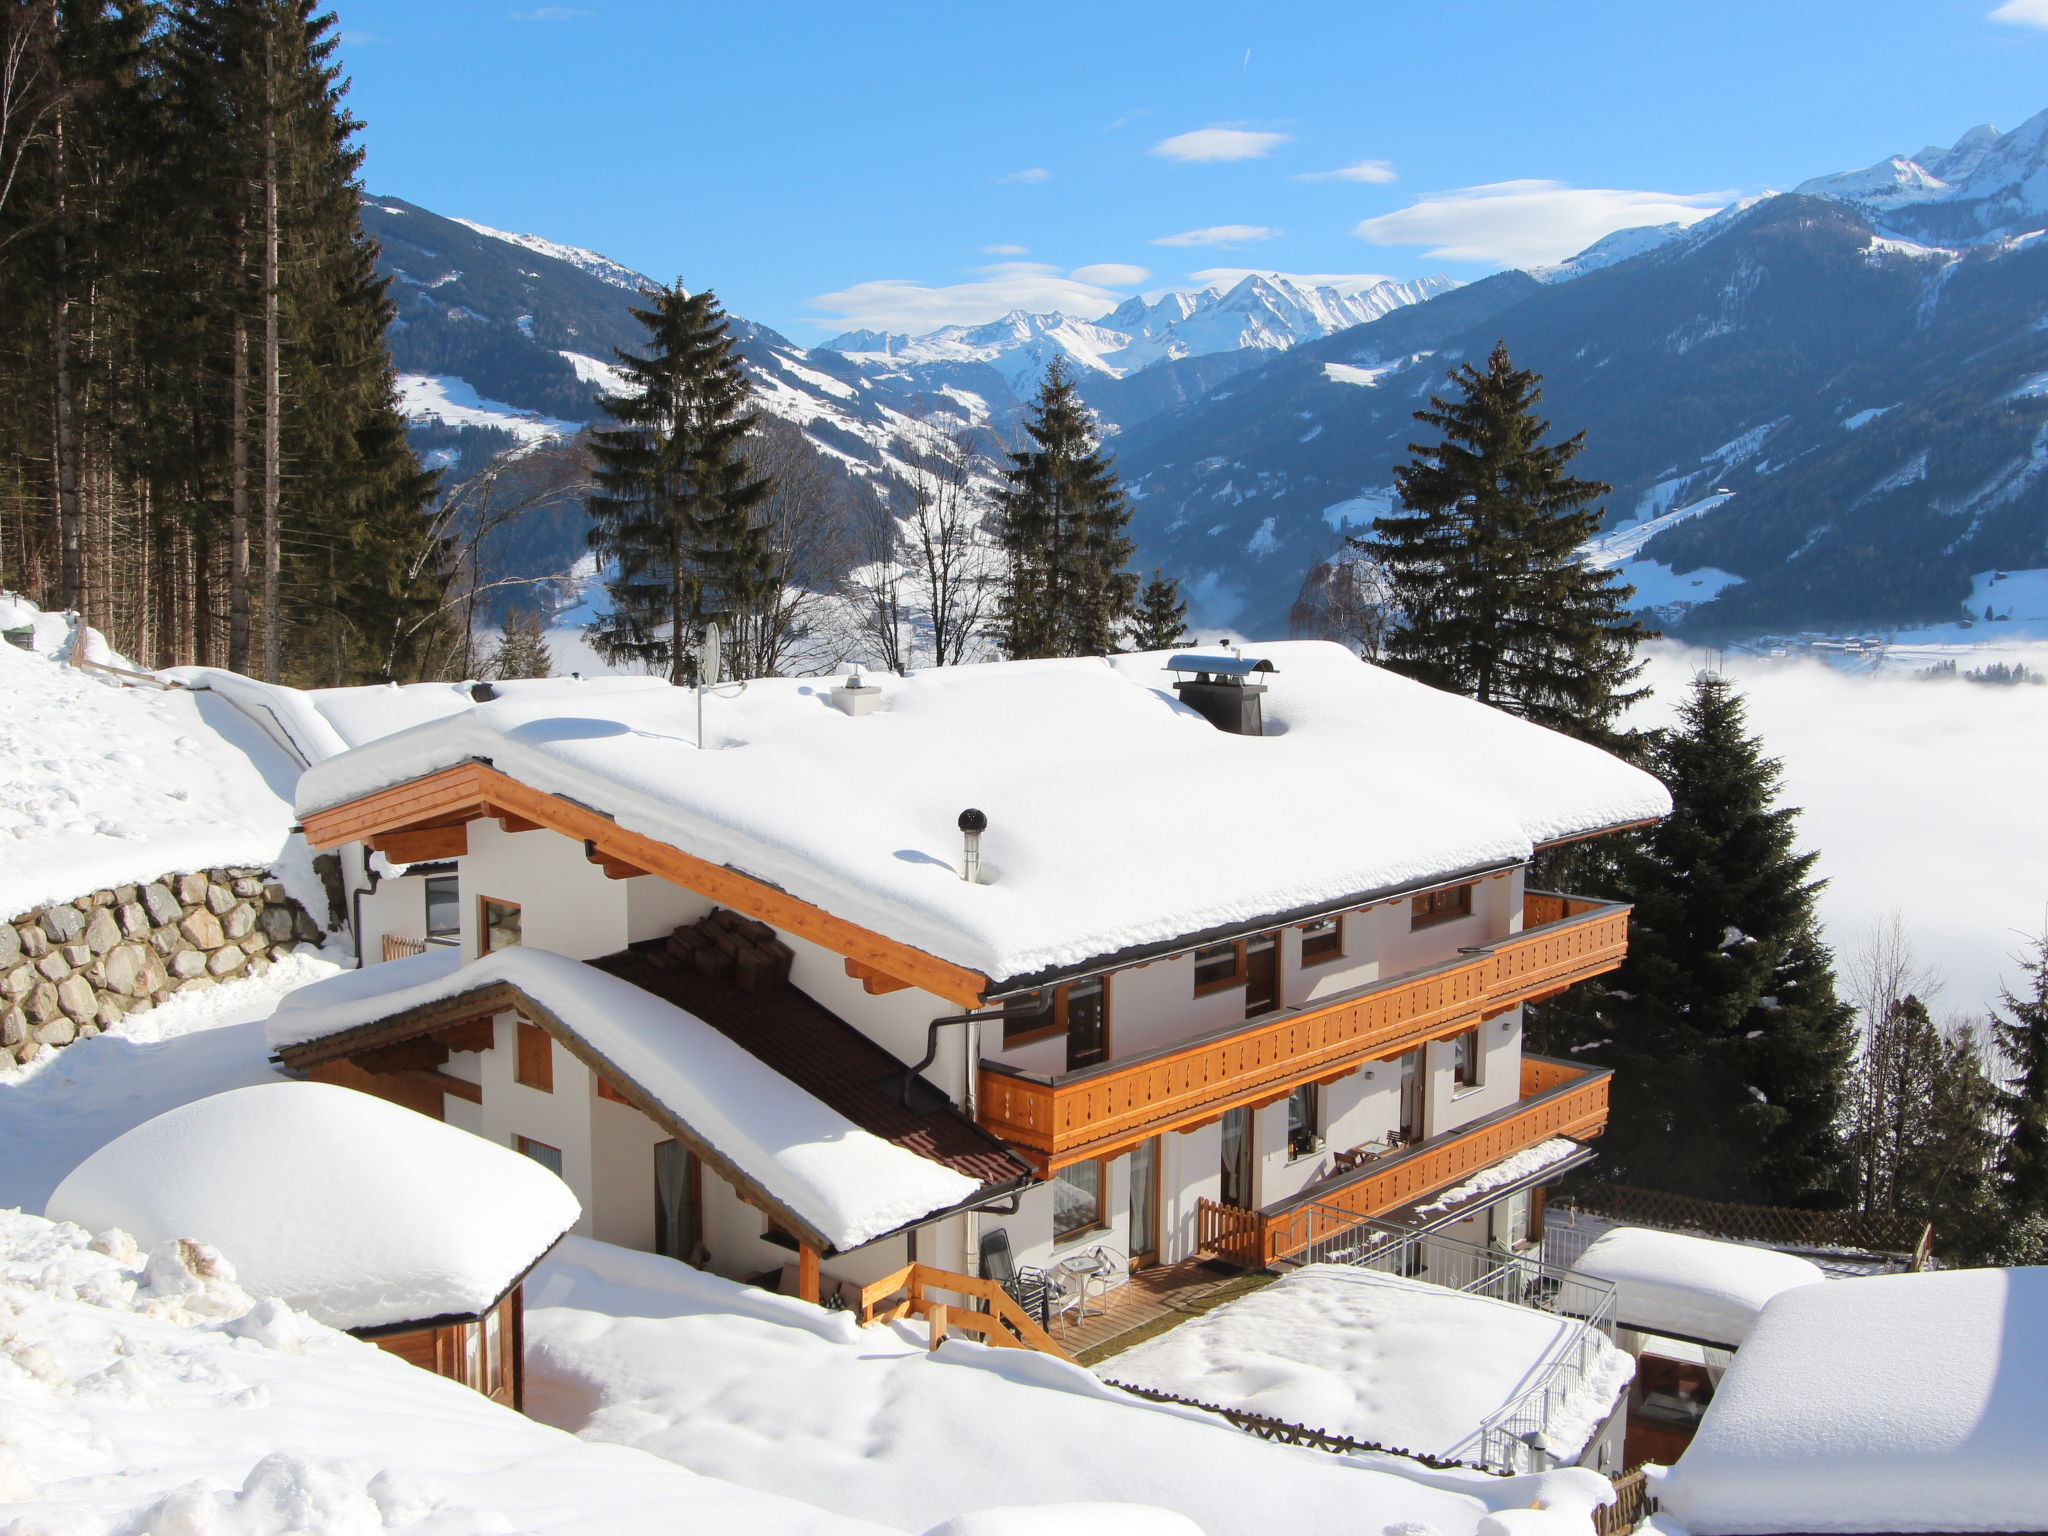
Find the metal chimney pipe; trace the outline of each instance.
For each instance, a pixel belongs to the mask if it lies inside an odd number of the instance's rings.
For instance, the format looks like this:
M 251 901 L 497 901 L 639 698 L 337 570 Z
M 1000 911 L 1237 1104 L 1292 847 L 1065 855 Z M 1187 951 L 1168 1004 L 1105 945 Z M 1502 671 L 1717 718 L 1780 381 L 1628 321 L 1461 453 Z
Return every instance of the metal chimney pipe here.
M 968 808 L 960 813 L 956 824 L 964 835 L 964 853 L 962 879 L 968 883 L 980 883 L 980 837 L 989 824 L 985 813 L 976 808 Z

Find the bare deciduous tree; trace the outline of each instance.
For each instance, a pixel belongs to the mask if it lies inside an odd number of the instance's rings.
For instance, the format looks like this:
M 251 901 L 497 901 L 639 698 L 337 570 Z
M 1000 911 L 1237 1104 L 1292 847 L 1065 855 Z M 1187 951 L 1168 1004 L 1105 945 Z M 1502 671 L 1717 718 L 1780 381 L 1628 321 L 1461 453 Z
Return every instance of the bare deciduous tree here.
M 1289 615 L 1290 631 L 1294 637 L 1331 640 L 1349 647 L 1368 661 L 1379 661 L 1384 654 L 1386 637 L 1398 618 L 1392 588 L 1383 567 L 1357 548 L 1346 548 L 1308 569 Z
M 792 423 L 764 414 L 746 443 L 746 458 L 754 472 L 773 478 L 773 489 L 758 511 L 768 533 L 776 580 L 774 592 L 757 611 L 731 615 L 726 622 L 726 671 L 736 677 L 806 675 L 827 670 L 845 659 L 845 639 L 830 634 L 823 618 L 847 565 L 853 536 L 847 505 L 860 496 Z

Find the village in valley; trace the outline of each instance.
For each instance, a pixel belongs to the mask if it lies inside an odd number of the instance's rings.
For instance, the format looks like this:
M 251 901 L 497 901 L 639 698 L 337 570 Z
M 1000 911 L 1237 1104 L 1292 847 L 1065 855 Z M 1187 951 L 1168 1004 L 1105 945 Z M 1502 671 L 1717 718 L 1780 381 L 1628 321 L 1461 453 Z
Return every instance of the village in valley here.
M 1290 172 L 1272 208 L 1373 196 L 1357 238 L 1448 265 L 1389 277 L 1207 268 L 1176 288 L 1127 260 L 1056 269 L 1005 243 L 958 285 L 875 279 L 814 296 L 809 344 L 741 316 L 828 281 L 799 242 L 621 220 L 618 237 L 674 251 L 675 280 L 367 190 L 428 171 L 417 116 L 525 132 L 471 81 L 426 107 L 397 94 L 456 9 L 280 0 L 0 0 L 0 1536 L 726 1536 L 2030 1536 L 2048 1521 L 2048 736 L 2048 113 L 1776 194 L 1576 190 L 1492 143 L 1488 185 L 1410 194 L 1389 159 Z M 1144 175 L 1250 176 L 1309 146 L 1312 56 L 1204 3 L 1176 44 L 1230 55 L 1212 105 L 1133 109 L 1045 168 L 976 172 L 944 214 L 965 224 L 1121 154 Z M 953 57 L 995 22 L 910 0 L 861 23 L 798 5 L 849 61 Z M 610 13 L 550 7 L 462 25 L 575 68 L 635 50 Z M 2048 50 L 2042 0 L 1958 16 L 1994 95 Z M 763 46 L 758 15 L 695 31 L 653 3 L 635 19 L 683 64 Z M 1209 253 L 1290 239 L 1277 214 L 1148 240 Z M 1090 228 L 1122 209 L 1193 194 L 1104 181 Z M 472 166 L 478 211 L 534 176 Z M 1357 34 L 1365 16 L 1301 0 L 1298 20 Z M 1899 3 L 1871 28 L 1884 43 L 1937 8 Z M 990 104 L 1037 87 L 995 69 Z

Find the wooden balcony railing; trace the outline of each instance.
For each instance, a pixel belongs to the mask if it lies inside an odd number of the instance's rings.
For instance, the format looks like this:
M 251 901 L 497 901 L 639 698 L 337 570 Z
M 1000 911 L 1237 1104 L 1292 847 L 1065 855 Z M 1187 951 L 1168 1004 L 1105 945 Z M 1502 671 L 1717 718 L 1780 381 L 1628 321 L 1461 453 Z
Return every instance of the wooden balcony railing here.
M 1154 1134 L 1201 1122 L 1234 1107 L 1271 1099 L 1302 1083 L 1334 1078 L 1369 1060 L 1397 1054 L 1425 1041 L 1453 1035 L 1480 1019 L 1619 966 L 1626 950 L 1628 906 L 1532 892 L 1526 899 L 1523 931 L 1450 961 L 1152 1052 L 1056 1076 L 1040 1076 L 984 1060 L 979 1077 L 978 1117 L 986 1128 L 1053 1167 L 1088 1157 L 1110 1156 Z
M 1197 1238 L 1203 1252 L 1251 1268 L 1264 1267 L 1296 1255 L 1368 1218 L 1380 1216 L 1458 1183 L 1491 1164 L 1557 1136 L 1581 1138 L 1599 1134 L 1607 1120 L 1610 1072 L 1543 1058 L 1524 1057 L 1520 1100 L 1507 1108 L 1346 1173 L 1321 1180 L 1296 1195 L 1255 1212 L 1207 1201 L 1200 1202 Z

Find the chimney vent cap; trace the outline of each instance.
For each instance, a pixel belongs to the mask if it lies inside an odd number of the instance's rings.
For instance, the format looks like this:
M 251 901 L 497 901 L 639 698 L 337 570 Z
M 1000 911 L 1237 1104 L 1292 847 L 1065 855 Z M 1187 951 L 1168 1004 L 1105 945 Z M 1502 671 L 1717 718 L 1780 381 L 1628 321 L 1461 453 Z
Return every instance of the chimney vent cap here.
M 985 813 L 978 809 L 970 807 L 960 813 L 957 820 L 958 828 L 964 833 L 978 834 L 986 830 L 988 825 L 988 819 Z
M 1266 658 L 1183 652 L 1170 656 L 1165 664 L 1166 670 L 1177 672 L 1193 672 L 1241 678 L 1256 673 L 1277 673 L 1277 668 Z

